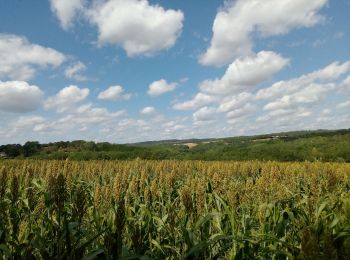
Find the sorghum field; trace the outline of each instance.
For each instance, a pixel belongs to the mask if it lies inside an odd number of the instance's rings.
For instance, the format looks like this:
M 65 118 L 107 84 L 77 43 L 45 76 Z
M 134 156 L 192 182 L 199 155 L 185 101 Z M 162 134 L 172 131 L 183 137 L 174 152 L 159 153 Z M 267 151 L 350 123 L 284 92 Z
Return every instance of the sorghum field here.
M 239 162 L 165 161 L 89 161 L 84 162 L 66 161 L 2 160 L 0 164 L 0 258 L 9 259 L 136 259 L 350 259 L 350 165 L 341 163 L 315 163 Z

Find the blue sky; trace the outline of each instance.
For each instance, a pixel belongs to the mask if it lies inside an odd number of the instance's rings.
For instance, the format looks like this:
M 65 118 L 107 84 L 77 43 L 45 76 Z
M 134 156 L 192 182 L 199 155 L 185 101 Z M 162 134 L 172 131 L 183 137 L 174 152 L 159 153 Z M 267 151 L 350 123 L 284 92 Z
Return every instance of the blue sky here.
M 333 129 L 350 127 L 350 49 L 350 0 L 268 0 L 204 1 L 128 0 L 45 0 L 36 1 L 2 0 L 0 4 L 0 143 L 23 143 L 29 140 L 44 142 L 80 139 L 121 143 L 176 138 L 221 137 L 306 129 Z

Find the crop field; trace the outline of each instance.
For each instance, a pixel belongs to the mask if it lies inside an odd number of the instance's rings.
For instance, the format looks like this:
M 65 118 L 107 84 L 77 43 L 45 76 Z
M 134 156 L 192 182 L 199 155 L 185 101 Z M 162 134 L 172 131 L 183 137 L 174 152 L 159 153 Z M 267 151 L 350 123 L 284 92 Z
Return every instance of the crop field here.
M 294 163 L 261 162 L 257 161 L 240 162 L 166 161 L 88 161 L 2 160 L 0 164 L 0 259 L 193 259 L 350 259 L 350 164 L 310 162 Z

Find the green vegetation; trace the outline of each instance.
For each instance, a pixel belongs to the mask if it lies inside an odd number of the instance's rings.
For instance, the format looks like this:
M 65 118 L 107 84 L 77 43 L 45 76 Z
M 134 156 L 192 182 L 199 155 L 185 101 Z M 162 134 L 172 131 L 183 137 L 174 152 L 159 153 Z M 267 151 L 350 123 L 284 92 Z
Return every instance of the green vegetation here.
M 319 161 L 350 162 L 350 130 L 339 130 L 335 131 L 308 131 L 281 133 L 247 137 L 240 137 L 216 139 L 208 139 L 174 140 L 150 142 L 122 145 L 106 143 L 98 143 L 82 141 L 60 142 L 45 144 L 40 144 L 37 142 L 28 142 L 24 145 L 6 145 L 0 146 L 0 152 L 4 152 L 9 158 L 14 158 L 57 159 L 90 160 L 107 160 L 116 159 L 123 160 L 140 158 L 145 159 L 157 160 L 168 159 L 191 160 L 264 160 L 289 161 Z M 186 143 L 196 143 L 195 147 L 189 148 Z
M 304 162 L 300 163 L 250 162 L 159 161 L 92 161 L 88 162 L 68 161 L 2 160 L 0 164 L 0 259 L 83 259 L 151 259 L 350 259 L 350 164 L 336 163 Z

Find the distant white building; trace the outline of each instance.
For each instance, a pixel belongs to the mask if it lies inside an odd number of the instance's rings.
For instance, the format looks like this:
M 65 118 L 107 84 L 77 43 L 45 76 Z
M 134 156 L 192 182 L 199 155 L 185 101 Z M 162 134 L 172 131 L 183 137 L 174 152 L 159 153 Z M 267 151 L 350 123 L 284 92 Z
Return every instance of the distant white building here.
M 6 159 L 7 158 L 7 154 L 4 152 L 0 152 L 0 158 Z

